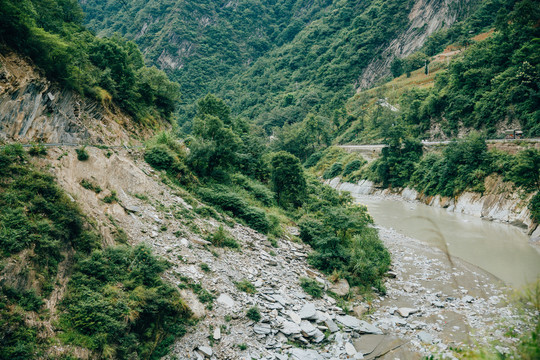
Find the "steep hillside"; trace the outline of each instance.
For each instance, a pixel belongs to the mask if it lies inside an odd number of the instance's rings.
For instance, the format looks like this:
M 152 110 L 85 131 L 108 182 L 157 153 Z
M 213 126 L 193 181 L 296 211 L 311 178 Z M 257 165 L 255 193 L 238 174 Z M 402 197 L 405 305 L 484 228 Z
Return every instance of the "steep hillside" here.
M 227 78 L 246 69 L 258 58 L 273 49 L 291 41 L 298 32 L 308 23 L 318 18 L 331 4 L 330 0 L 307 1 L 303 0 L 243 1 L 222 0 L 218 1 L 142 0 L 123 2 L 112 0 L 81 0 L 80 3 L 86 15 L 86 22 L 89 28 L 97 32 L 100 36 L 118 33 L 137 43 L 142 50 L 148 62 L 165 70 L 172 78 L 180 83 L 184 102 L 188 104 L 207 93 L 216 91 L 216 78 Z
M 359 87 L 368 86 L 389 73 L 389 67 L 394 57 L 404 57 L 421 47 L 426 37 L 439 29 L 447 27 L 471 13 L 480 1 L 390 1 L 376 0 L 364 2 L 345 0 L 311 2 L 299 1 L 277 2 L 270 4 L 250 2 L 224 2 L 199 3 L 170 1 L 162 3 L 136 1 L 124 4 L 114 1 L 86 1 L 80 1 L 87 14 L 87 24 L 105 35 L 117 31 L 138 43 L 143 49 L 148 60 L 164 69 L 181 84 L 187 101 L 211 92 L 217 93 L 231 104 L 233 111 L 264 124 L 266 129 L 300 121 L 311 111 L 324 111 L 327 116 Z M 192 116 L 193 111 L 188 105 L 181 116 L 184 121 Z
M 359 143 L 389 141 L 390 135 L 388 124 L 399 125 L 404 137 L 419 137 L 425 139 L 449 139 L 462 136 L 474 130 L 482 132 L 491 138 L 503 138 L 505 129 L 522 129 L 526 137 L 535 137 L 540 134 L 538 105 L 540 101 L 538 43 L 539 30 L 537 25 L 540 14 L 537 7 L 531 1 L 520 1 L 508 12 L 500 12 L 494 29 L 449 45 L 444 52 L 430 56 L 421 51 L 393 64 L 394 80 L 369 90 L 360 92 L 349 99 L 343 113 L 348 115 L 340 121 L 335 141 L 339 143 Z M 439 39 L 442 45 L 456 38 L 447 34 L 446 40 Z M 436 36 L 427 41 L 435 41 Z
M 146 125 L 153 125 L 170 119 L 179 96 L 178 85 L 168 80 L 165 74 L 157 69 L 144 66 L 142 55 L 136 45 L 118 37 L 104 38 L 97 38 L 82 25 L 82 12 L 76 0 L 52 0 L 48 1 L 28 0 L 0 0 L 0 16 L 3 20 L 0 24 L 0 50 L 2 54 L 14 51 L 23 56 L 29 57 L 40 69 L 49 80 L 58 83 L 61 87 L 71 90 L 88 98 L 97 100 L 105 104 L 114 103 L 135 120 Z
M 139 143 L 151 134 L 150 129 L 137 123 L 117 106 L 111 103 L 104 103 L 84 97 L 77 93 L 45 78 L 35 66 L 28 60 L 12 52 L 0 53 L 0 141 L 7 142 L 17 141 L 22 142 L 67 143 L 83 144 L 87 143 L 117 145 Z

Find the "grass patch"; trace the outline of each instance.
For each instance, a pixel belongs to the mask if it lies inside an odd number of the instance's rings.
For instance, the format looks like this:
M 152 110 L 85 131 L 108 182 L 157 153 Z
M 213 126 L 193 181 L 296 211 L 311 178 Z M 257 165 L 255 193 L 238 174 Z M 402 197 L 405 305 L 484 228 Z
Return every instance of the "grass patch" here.
M 259 307 L 254 306 L 249 309 L 248 310 L 246 313 L 246 317 L 251 320 L 255 322 L 259 322 L 260 321 L 262 317 L 258 308 Z
M 117 195 L 116 191 L 111 191 L 111 194 L 108 195 L 103 198 L 102 201 L 108 204 L 110 204 L 118 201 Z
M 75 149 L 77 155 L 77 159 L 80 161 L 87 161 L 89 158 L 89 154 L 86 150 L 85 147 L 83 147 Z
M 215 246 L 220 247 L 227 247 L 235 249 L 239 249 L 241 247 L 239 243 L 233 238 L 229 234 L 223 227 L 224 226 L 219 226 L 216 232 L 210 235 L 207 239 L 209 241 Z
M 235 282 L 235 285 L 238 290 L 251 294 L 253 294 L 257 292 L 256 288 L 255 287 L 249 280 L 245 279 L 242 280 L 238 282 Z
M 198 266 L 202 269 L 201 270 L 207 273 L 211 272 L 211 270 L 208 264 L 204 263 L 202 263 Z
M 98 194 L 103 191 L 101 187 L 90 180 L 86 179 L 82 179 L 80 182 L 80 185 L 84 188 L 92 191 Z
M 315 298 L 321 298 L 323 294 L 324 290 L 323 286 L 317 281 L 316 280 L 304 277 L 300 277 L 300 284 L 303 290 L 308 294 L 314 297 Z

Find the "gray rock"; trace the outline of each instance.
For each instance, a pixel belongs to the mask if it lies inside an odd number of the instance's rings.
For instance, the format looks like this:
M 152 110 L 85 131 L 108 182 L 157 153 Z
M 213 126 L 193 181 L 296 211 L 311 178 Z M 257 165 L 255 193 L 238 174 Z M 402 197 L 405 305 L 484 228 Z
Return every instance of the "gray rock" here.
M 292 359 L 297 360 L 324 360 L 324 357 L 320 355 L 317 351 L 309 349 L 292 348 L 290 352 L 291 356 Z
M 292 311 L 290 311 L 289 314 L 289 316 L 293 322 L 299 325 L 300 324 L 302 319 L 301 318 L 299 315 Z
M 221 304 L 225 305 L 227 307 L 231 308 L 235 306 L 235 301 L 227 294 L 221 294 L 217 299 L 216 301 Z
M 472 303 L 474 301 L 474 297 L 470 296 L 471 295 L 467 295 L 463 297 L 462 300 L 463 302 Z
M 383 334 L 383 333 L 380 329 L 373 325 L 368 323 L 365 321 L 360 320 L 360 328 L 356 329 L 359 333 L 364 334 Z
M 126 211 L 135 213 L 140 212 L 140 208 L 138 206 L 132 205 L 124 205 L 124 208 Z
M 424 343 L 431 344 L 433 344 L 434 340 L 431 334 L 428 333 L 424 331 L 420 331 L 417 335 L 420 341 Z
M 354 313 L 356 317 L 360 317 L 364 315 L 368 310 L 369 309 L 365 306 L 361 304 L 354 307 L 353 308 L 353 313 Z
M 192 291 L 183 289 L 185 290 L 183 290 L 179 291 L 181 296 L 192 311 L 194 318 L 199 319 L 205 316 L 206 314 L 206 309 L 204 305 L 198 300 L 198 298 Z
M 357 331 L 361 333 L 382 334 L 382 331 L 378 328 L 364 321 L 358 319 L 348 315 L 343 316 L 336 316 L 336 320 L 343 325 Z
M 192 242 L 196 244 L 203 245 L 211 245 L 211 242 L 198 238 L 195 237 L 191 239 Z
M 401 316 L 405 318 L 406 318 L 415 313 L 419 311 L 418 309 L 404 307 L 402 308 L 397 309 L 397 313 Z
M 328 329 L 331 333 L 335 333 L 335 332 L 339 331 L 339 327 L 337 326 L 333 320 L 329 319 L 328 318 L 325 322 L 325 323 L 328 328 Z
M 336 321 L 347 327 L 354 329 L 356 329 L 360 327 L 360 320 L 354 317 L 347 315 L 343 316 L 336 316 Z
M 348 294 L 350 290 L 349 282 L 345 279 L 341 279 L 337 282 L 332 284 L 329 290 L 340 296 L 344 296 Z
M 221 338 L 221 329 L 218 325 L 214 330 L 213 335 L 214 340 L 220 340 Z
M 317 330 L 309 321 L 305 321 L 305 320 L 301 322 L 300 326 L 302 334 L 306 337 L 312 337 L 316 334 L 316 330 Z
M 270 334 L 272 330 L 270 324 L 264 323 L 256 323 L 253 328 L 254 332 L 258 334 L 265 335 Z
M 364 355 L 367 355 L 373 352 L 378 345 L 385 339 L 385 335 L 364 335 L 354 341 L 353 343 L 356 350 Z
M 207 346 L 200 346 L 199 345 L 198 350 L 204 357 L 209 358 L 213 355 L 213 349 Z
M 298 334 L 301 332 L 301 328 L 296 323 L 289 321 L 285 321 L 284 323 L 283 321 L 281 332 L 286 335 L 289 335 Z
M 283 306 L 286 306 L 288 303 L 286 299 L 282 296 L 277 294 L 272 296 L 275 301 L 276 301 Z
M 443 302 L 439 301 L 434 301 L 433 300 L 432 305 L 439 308 L 444 308 L 445 306 L 445 304 Z
M 347 354 L 347 355 L 352 356 L 356 354 L 357 352 L 355 348 L 350 342 L 346 342 L 345 345 L 345 350 Z
M 322 342 L 325 338 L 325 336 L 323 332 L 321 330 L 317 329 L 316 328 L 315 334 L 313 336 L 313 342 L 318 343 Z
M 301 319 L 316 319 L 316 310 L 315 305 L 311 303 L 308 303 L 304 305 L 298 314 L 299 315 Z

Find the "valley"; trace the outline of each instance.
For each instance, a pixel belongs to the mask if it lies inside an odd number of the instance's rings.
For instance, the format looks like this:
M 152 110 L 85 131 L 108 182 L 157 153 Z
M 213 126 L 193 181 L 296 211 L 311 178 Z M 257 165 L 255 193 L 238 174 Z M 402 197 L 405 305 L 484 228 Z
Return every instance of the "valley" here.
M 535 359 L 539 357 L 540 307 L 538 240 L 540 236 L 540 109 L 539 6 L 532 0 L 370 0 L 362 2 L 347 0 L 183 0 L 0 0 L 0 299 L 0 359 L 168 359 L 322 360 L 327 359 Z M 524 139 L 504 140 L 509 133 L 523 135 Z

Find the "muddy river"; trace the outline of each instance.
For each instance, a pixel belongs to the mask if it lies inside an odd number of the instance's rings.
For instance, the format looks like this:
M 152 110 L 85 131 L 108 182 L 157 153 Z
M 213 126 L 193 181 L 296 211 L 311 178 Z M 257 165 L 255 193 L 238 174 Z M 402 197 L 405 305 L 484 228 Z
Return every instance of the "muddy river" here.
M 499 278 L 512 287 L 518 288 L 527 283 L 535 281 L 540 275 L 540 251 L 529 243 L 528 237 L 523 231 L 513 226 L 484 220 L 471 216 L 448 212 L 444 209 L 432 207 L 419 203 L 361 195 L 354 196 L 358 202 L 367 206 L 370 213 L 377 224 L 383 227 L 393 229 L 397 232 L 416 239 L 449 252 L 451 256 L 458 257 L 489 272 Z

